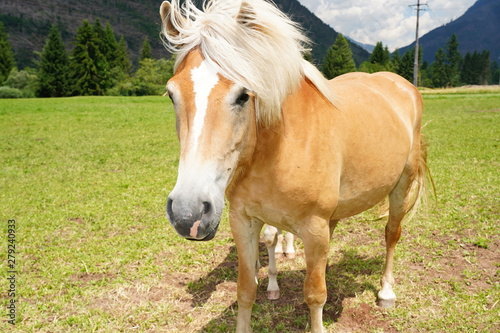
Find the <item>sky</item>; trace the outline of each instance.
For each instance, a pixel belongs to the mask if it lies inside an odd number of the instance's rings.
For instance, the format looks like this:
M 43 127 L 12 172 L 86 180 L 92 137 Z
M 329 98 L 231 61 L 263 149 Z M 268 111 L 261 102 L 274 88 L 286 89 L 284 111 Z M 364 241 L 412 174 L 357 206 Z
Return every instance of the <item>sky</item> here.
M 388 46 L 390 51 L 406 46 L 415 40 L 416 20 L 416 10 L 409 5 L 417 4 L 417 0 L 298 0 L 317 16 L 340 33 L 362 43 L 374 45 L 380 41 L 384 46 Z M 420 11 L 419 32 L 420 36 L 459 17 L 477 1 L 475 0 L 421 0 L 420 3 L 429 5 L 420 7 L 426 11 Z

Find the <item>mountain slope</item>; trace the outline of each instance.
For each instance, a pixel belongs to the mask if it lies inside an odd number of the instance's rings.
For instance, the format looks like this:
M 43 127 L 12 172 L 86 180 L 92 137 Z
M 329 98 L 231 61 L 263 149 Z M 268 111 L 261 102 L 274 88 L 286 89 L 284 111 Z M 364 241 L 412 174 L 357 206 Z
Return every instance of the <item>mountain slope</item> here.
M 445 25 L 431 31 L 420 38 L 419 43 L 423 50 L 423 54 L 424 60 L 430 63 L 434 61 L 436 52 L 440 48 L 445 48 L 447 42 L 452 34 L 456 34 L 459 45 L 459 49 L 463 57 L 468 52 L 488 50 L 490 53 L 490 60 L 500 62 L 500 0 L 479 0 L 471 7 L 459 18 Z M 400 54 L 402 54 L 410 47 L 414 47 L 414 42 L 408 46 L 400 49 Z
M 339 33 L 322 21 L 296 0 L 275 0 L 275 2 L 282 11 L 286 13 L 295 21 L 301 24 L 310 38 L 313 42 L 312 48 L 313 46 L 312 54 L 317 63 L 320 63 L 325 55 L 327 50 L 335 41 Z M 354 59 L 357 65 L 358 65 L 369 58 L 369 52 L 364 49 L 360 46 L 350 41 L 350 44 Z
M 4 0 L 0 2 L 0 19 L 5 25 L 16 54 L 16 60 L 19 67 L 35 66 L 35 51 L 41 51 L 50 28 L 50 24 L 57 24 L 62 32 L 63 39 L 66 43 L 68 48 L 72 50 L 71 42 L 74 38 L 76 29 L 81 25 L 82 20 L 87 19 L 93 22 L 97 17 L 103 25 L 107 22 L 111 24 L 117 37 L 124 36 L 133 60 L 137 60 L 143 40 L 147 36 L 151 44 L 153 54 L 156 58 L 169 56 L 159 38 L 160 24 L 159 10 L 162 0 L 144 0 L 140 1 L 124 0 L 95 0 L 77 1 L 55 0 L 34 1 Z M 314 43 L 313 48 L 313 56 L 317 62 L 321 61 L 328 47 L 332 45 L 337 36 L 337 32 L 324 23 L 296 0 L 278 0 L 274 1 L 281 9 L 295 20 L 301 23 Z M 355 60 L 358 64 L 367 59 L 369 54 L 359 46 L 352 45 Z

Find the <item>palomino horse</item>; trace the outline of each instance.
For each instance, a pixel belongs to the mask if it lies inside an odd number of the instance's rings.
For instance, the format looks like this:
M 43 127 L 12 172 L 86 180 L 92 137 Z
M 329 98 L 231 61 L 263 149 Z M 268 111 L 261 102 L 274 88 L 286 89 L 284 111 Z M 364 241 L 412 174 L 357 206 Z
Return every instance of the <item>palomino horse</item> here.
M 200 11 L 188 0 L 181 6 L 177 0 L 161 5 L 162 31 L 166 46 L 177 55 L 173 77 L 166 86 L 175 108 L 180 149 L 180 157 L 177 182 L 168 199 L 167 212 L 172 225 L 181 236 L 191 240 L 210 240 L 216 235 L 226 195 L 230 204 L 230 224 L 238 252 L 238 303 L 237 332 L 249 332 L 252 305 L 256 299 L 259 236 L 263 223 L 291 232 L 303 240 L 306 268 L 304 296 L 311 312 L 311 332 L 323 332 L 322 313 L 327 297 L 325 275 L 331 234 L 340 219 L 363 212 L 389 196 L 389 216 L 385 234 L 387 255 L 378 298 L 380 306 L 392 306 L 395 302 L 393 267 L 394 250 L 401 233 L 400 221 L 413 207 L 422 192 L 426 173 L 425 152 L 420 133 L 423 104 L 417 89 L 404 79 L 392 73 L 352 73 L 327 81 L 314 66 L 303 60 L 304 45 L 307 41 L 300 29 L 273 5 L 263 0 L 208 1 Z

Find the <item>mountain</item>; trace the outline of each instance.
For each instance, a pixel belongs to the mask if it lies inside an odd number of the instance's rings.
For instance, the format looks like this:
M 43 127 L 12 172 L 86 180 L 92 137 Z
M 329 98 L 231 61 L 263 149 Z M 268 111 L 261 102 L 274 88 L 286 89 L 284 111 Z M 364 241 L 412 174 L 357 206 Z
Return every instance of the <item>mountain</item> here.
M 423 59 L 429 63 L 435 61 L 435 54 L 439 48 L 445 49 L 446 44 L 452 34 L 456 34 L 459 45 L 459 49 L 463 57 L 468 52 L 480 51 L 487 50 L 490 52 L 490 60 L 500 62 L 500 0 L 478 0 L 475 4 L 468 9 L 461 17 L 447 24 L 433 30 L 423 36 L 419 40 L 419 44 L 423 49 Z M 409 48 L 414 48 L 414 42 L 408 46 L 400 49 L 400 54 L 402 54 Z
M 57 24 L 61 31 L 63 38 L 69 50 L 74 48 L 70 41 L 74 40 L 76 30 L 84 19 L 88 19 L 92 23 L 96 18 L 100 19 L 102 24 L 109 22 L 113 28 L 117 38 L 124 37 L 126 41 L 133 60 L 137 62 L 141 46 L 144 38 L 148 37 L 152 48 L 152 54 L 157 58 L 169 56 L 159 38 L 160 24 L 159 10 L 162 0 L 144 0 L 140 1 L 124 0 L 90 0 L 82 1 L 48 0 L 25 1 L 15 0 L 1 0 L 0 5 L 0 19 L 4 24 L 15 52 L 18 66 L 22 68 L 26 66 L 35 66 L 36 58 L 34 52 L 40 52 L 48 35 L 51 24 Z M 275 3 L 286 13 L 303 26 L 314 43 L 312 54 L 317 63 L 321 61 L 326 53 L 327 48 L 333 44 L 338 34 L 335 30 L 324 23 L 296 0 L 276 0 Z M 354 57 L 357 64 L 367 59 L 369 54 L 359 46 L 351 44 Z
M 365 44 L 357 41 L 347 36 L 345 37 L 351 42 L 360 46 L 365 50 L 367 51 L 371 54 L 373 51 L 375 47 L 375 45 L 369 44 Z
M 335 41 L 339 33 L 322 21 L 305 7 L 296 0 L 274 0 L 274 1 L 282 11 L 291 17 L 295 21 L 301 24 L 309 37 L 313 42 L 312 49 L 313 47 L 312 54 L 316 62 L 319 63 L 323 60 L 327 50 Z M 370 53 L 360 46 L 352 42 L 351 41 L 350 45 L 356 65 L 358 66 L 369 58 Z

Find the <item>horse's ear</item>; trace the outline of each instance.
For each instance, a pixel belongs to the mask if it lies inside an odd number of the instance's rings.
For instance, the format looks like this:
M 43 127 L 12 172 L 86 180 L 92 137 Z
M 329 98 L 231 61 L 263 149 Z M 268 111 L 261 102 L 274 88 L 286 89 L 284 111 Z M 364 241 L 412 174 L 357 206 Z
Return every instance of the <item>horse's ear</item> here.
M 242 1 L 239 12 L 238 13 L 236 17 L 237 22 L 240 24 L 250 28 L 255 28 L 257 25 L 255 21 L 256 14 L 252 6 L 249 2 L 245 1 Z
M 180 34 L 178 28 L 185 22 L 184 17 L 177 11 L 173 9 L 171 5 L 168 1 L 164 1 L 160 8 L 160 14 L 162 21 L 162 32 L 169 35 L 174 37 Z

